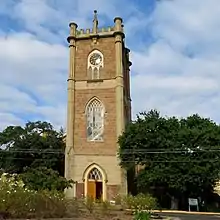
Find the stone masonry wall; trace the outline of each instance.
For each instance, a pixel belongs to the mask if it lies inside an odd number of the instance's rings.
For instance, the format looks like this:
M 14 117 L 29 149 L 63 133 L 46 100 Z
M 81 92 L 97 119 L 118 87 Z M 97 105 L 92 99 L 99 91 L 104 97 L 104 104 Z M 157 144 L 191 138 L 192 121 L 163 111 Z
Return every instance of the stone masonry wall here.
M 86 80 L 88 79 L 87 70 L 87 58 L 91 51 L 95 49 L 100 50 L 104 57 L 104 71 L 102 71 L 101 79 L 114 78 L 115 76 L 115 41 L 114 37 L 110 37 L 110 38 L 99 38 L 97 44 L 93 44 L 91 39 L 82 40 L 76 42 L 76 57 L 75 62 L 76 68 L 75 77 L 76 81 L 79 80 Z

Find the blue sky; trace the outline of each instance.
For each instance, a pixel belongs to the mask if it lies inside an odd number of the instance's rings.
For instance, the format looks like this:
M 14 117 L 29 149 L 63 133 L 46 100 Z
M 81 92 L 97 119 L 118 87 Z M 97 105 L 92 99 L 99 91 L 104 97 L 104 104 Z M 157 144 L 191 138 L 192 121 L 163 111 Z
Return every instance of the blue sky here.
M 66 40 L 68 33 L 68 25 L 71 20 L 77 22 L 80 28 L 92 28 L 93 9 L 98 9 L 99 26 L 112 26 L 114 17 L 119 16 L 123 18 L 125 27 L 127 45 L 131 50 L 131 58 L 133 63 L 131 75 L 132 98 L 133 102 L 133 114 L 154 108 L 158 109 L 164 115 L 183 117 L 197 112 L 204 117 L 209 117 L 219 123 L 220 119 L 220 14 L 219 0 L 210 0 L 206 1 L 196 0 L 104 0 L 12 0 L 0 1 L 0 131 L 9 125 L 22 125 L 28 120 L 48 120 L 56 127 L 65 126 L 66 122 L 66 82 L 68 69 L 68 46 Z

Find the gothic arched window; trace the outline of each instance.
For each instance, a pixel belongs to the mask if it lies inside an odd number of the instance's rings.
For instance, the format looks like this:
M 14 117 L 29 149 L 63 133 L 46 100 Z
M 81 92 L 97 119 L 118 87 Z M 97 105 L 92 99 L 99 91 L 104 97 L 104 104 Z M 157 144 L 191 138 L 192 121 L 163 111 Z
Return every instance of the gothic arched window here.
M 104 63 L 104 59 L 103 54 L 99 51 L 97 50 L 95 50 L 91 52 L 88 57 L 88 67 L 87 65 L 88 73 L 88 77 L 91 79 L 100 79 L 100 71 L 102 67 L 103 69 Z
M 93 168 L 90 172 L 88 176 L 88 179 L 91 180 L 102 180 L 102 175 L 100 171 L 96 168 Z
M 94 98 L 89 103 L 86 108 L 86 116 L 87 136 L 87 140 L 92 141 L 98 141 L 103 140 L 104 124 L 104 107 L 103 105 L 98 99 Z

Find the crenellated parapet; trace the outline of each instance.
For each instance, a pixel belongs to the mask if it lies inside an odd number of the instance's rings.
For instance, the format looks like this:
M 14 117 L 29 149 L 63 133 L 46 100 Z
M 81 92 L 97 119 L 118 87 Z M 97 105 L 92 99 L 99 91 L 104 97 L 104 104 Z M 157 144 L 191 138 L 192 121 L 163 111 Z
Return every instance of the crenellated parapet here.
M 80 29 L 79 30 L 77 25 L 75 25 L 75 30 L 71 33 L 75 32 L 74 35 L 70 35 L 67 40 L 70 42 L 70 39 L 74 38 L 76 40 L 78 39 L 100 37 L 105 37 L 114 36 L 115 34 L 119 34 L 124 38 L 123 22 L 121 18 L 120 17 L 116 17 L 114 20 L 115 25 L 113 26 L 98 28 L 98 21 L 97 16 L 97 12 L 95 9 L 94 13 L 93 26 L 93 28 Z M 70 23 L 70 25 L 72 24 L 74 23 Z
M 99 28 L 98 27 L 97 32 L 96 34 L 101 35 L 106 35 L 113 34 L 115 30 L 115 29 L 114 25 L 113 27 L 107 27 Z M 94 35 L 93 29 L 92 28 L 89 28 L 85 29 L 80 29 L 78 30 L 77 28 L 77 37 L 86 37 L 84 36 L 89 37 L 90 35 Z

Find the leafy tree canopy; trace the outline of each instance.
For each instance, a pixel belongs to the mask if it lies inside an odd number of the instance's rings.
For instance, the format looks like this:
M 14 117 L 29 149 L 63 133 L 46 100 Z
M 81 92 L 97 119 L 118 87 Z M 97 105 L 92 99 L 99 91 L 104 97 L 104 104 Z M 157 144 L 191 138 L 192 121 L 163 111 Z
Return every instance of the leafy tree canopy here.
M 216 182 L 219 178 L 220 162 L 220 126 L 209 119 L 203 118 L 196 114 L 185 118 L 179 119 L 175 117 L 162 117 L 159 112 L 155 110 L 142 113 L 138 115 L 137 120 L 129 124 L 126 128 L 124 133 L 120 136 L 118 141 L 120 146 L 119 152 L 119 156 L 121 160 L 121 166 L 127 169 L 140 164 L 143 168 L 139 173 L 137 177 L 137 182 L 140 189 L 145 189 L 151 187 L 163 187 L 171 195 L 177 197 L 184 193 L 188 196 L 201 196 L 208 191 L 212 190 Z
M 0 133 L 0 144 L 1 148 L 0 153 L 0 166 L 5 172 L 14 173 L 19 173 L 23 172 L 24 168 L 28 167 L 35 168 L 41 166 L 53 169 L 58 171 L 62 176 L 64 167 L 64 152 L 65 148 L 63 140 L 63 131 L 58 132 L 54 130 L 52 124 L 45 122 L 38 121 L 36 122 L 28 122 L 24 127 L 18 126 L 10 126 L 1 132 Z
M 36 168 L 27 168 L 23 171 L 25 172 L 19 175 L 22 179 L 24 183 L 28 188 L 28 189 L 39 190 L 55 190 L 62 191 L 66 188 L 72 187 L 73 181 L 71 180 L 67 180 L 63 177 L 59 175 L 58 171 L 53 170 L 46 167 L 40 167 Z

